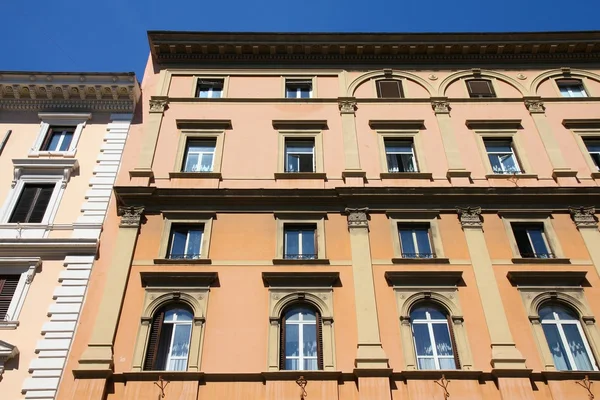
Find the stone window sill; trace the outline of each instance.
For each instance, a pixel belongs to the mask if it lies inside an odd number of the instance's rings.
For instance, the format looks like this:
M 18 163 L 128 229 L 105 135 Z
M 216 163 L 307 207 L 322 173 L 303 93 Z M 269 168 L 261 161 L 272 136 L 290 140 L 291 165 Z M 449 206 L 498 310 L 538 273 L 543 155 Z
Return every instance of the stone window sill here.
M 210 264 L 212 263 L 211 259 L 206 258 L 194 259 L 177 259 L 157 258 L 159 259 L 154 259 L 154 264 L 170 264 L 179 265 L 200 264 Z
M 0 330 L 12 330 L 16 329 L 19 325 L 19 321 L 0 321 Z
M 70 158 L 74 158 L 75 156 L 76 151 L 31 151 L 28 156 L 31 157 L 53 157 Z
M 570 259 L 568 258 L 522 258 L 512 258 L 511 261 L 515 264 L 571 264 Z
M 312 172 L 296 172 L 298 173 L 290 172 L 285 172 L 281 173 L 275 173 L 274 176 L 275 179 L 305 179 L 326 180 L 326 173 Z
M 432 173 L 420 172 L 398 172 L 394 173 L 380 173 L 380 178 L 383 179 L 422 179 L 433 180 Z
M 169 172 L 169 178 L 171 179 L 175 178 L 198 179 L 222 179 L 222 176 L 220 172 Z
M 329 259 L 287 259 L 277 258 L 272 260 L 274 265 L 329 265 L 330 263 Z
M 503 179 L 507 180 L 512 179 L 538 179 L 538 175 L 536 174 L 531 174 L 521 173 L 519 174 L 487 174 L 484 176 L 488 179 Z
M 395 264 L 449 264 L 450 262 L 448 258 L 392 258 L 392 263 Z

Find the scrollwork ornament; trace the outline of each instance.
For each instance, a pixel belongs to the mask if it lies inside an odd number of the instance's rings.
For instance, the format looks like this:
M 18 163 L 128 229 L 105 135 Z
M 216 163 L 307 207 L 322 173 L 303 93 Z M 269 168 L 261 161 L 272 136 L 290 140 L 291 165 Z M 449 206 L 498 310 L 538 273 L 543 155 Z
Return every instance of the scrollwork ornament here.
M 344 99 L 339 101 L 338 106 L 341 114 L 353 114 L 356 112 L 357 108 L 357 104 L 355 100 L 351 99 Z
M 133 206 L 131 207 L 119 207 L 118 211 L 121 218 L 120 227 L 139 227 L 143 213 L 145 207 L 137 206 Z
M 544 113 L 545 111 L 545 107 L 543 101 L 542 101 L 538 99 L 527 99 L 529 100 L 525 100 L 525 105 L 530 113 Z
M 446 100 L 433 100 L 431 104 L 435 114 L 449 114 L 451 109 L 448 101 Z
M 349 228 L 369 228 L 368 221 L 368 208 L 346 208 L 348 227 Z
M 480 228 L 482 227 L 481 212 L 481 207 L 472 207 L 458 207 L 457 209 L 459 216 L 460 221 L 463 228 L 468 227 L 473 227 Z
M 168 99 L 165 97 L 162 97 L 158 98 L 151 98 L 149 101 L 150 107 L 149 112 L 152 113 L 162 113 L 164 112 L 166 108 L 168 103 Z
M 598 224 L 597 220 L 595 216 L 595 209 L 593 206 L 587 207 L 580 206 L 582 207 L 570 207 L 569 210 L 571 214 L 573 220 L 578 228 L 583 228 L 590 227 L 597 228 Z

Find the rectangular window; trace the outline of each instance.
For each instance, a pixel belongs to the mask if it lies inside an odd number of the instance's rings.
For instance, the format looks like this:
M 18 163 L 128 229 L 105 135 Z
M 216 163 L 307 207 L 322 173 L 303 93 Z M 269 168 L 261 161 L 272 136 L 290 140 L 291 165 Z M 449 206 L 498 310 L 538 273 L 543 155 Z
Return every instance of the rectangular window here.
M 285 82 L 286 98 L 312 98 L 312 80 L 295 80 L 287 79 Z
M 400 236 L 401 254 L 402 258 L 434 258 L 436 257 L 432 250 L 430 235 L 430 229 L 429 224 L 398 224 L 399 238 Z
M 559 88 L 560 92 L 563 97 L 587 97 L 587 94 L 583 85 L 582 81 L 578 79 L 560 79 L 555 81 Z
M 315 172 L 315 156 L 314 158 L 315 143 L 314 139 L 310 138 L 308 139 L 299 139 L 295 140 L 287 139 L 285 141 L 285 172 Z
M 485 148 L 494 174 L 516 174 L 522 172 L 513 149 L 512 141 L 504 139 L 499 140 L 495 139 L 484 139 Z
M 521 257 L 526 258 L 554 258 L 555 256 L 551 251 L 550 247 L 547 240 L 542 223 L 511 223 L 515 238 Z
M 466 81 L 467 87 L 471 98 L 479 98 L 496 97 L 492 84 L 489 80 L 476 79 Z
M 588 150 L 589 154 L 593 161 L 596 167 L 596 169 L 600 171 L 600 140 L 596 139 L 585 139 L 584 142 Z
M 20 275 L 0 275 L 0 321 L 6 320 L 7 314 L 9 308 L 16 290 L 20 277 Z
M 404 172 L 418 172 L 418 168 L 413 147 L 413 141 L 407 140 L 386 139 L 384 140 L 388 171 L 389 173 Z
M 183 166 L 183 172 L 212 172 L 213 168 L 216 144 L 216 139 L 204 140 L 198 140 L 194 139 L 187 142 L 185 156 Z
M 376 82 L 377 92 L 378 98 L 402 98 L 404 97 L 402 85 L 401 81 L 397 80 L 380 80 Z
M 198 80 L 197 91 L 197 98 L 221 98 L 223 90 L 224 84 L 224 79 L 202 79 Z
M 201 252 L 204 229 L 204 225 L 172 225 L 168 251 L 167 252 L 167 258 L 172 259 L 199 259 L 201 256 Z
M 55 186 L 54 184 L 25 184 L 9 220 L 9 223 L 40 223 L 43 219 L 51 197 L 53 193 Z
M 295 259 L 300 260 L 317 259 L 317 245 L 316 224 L 286 224 L 284 227 L 284 259 Z
M 60 152 L 68 151 L 72 142 L 75 130 L 75 127 L 65 127 L 51 126 L 49 129 L 45 139 L 40 150 L 45 151 L 62 151 Z

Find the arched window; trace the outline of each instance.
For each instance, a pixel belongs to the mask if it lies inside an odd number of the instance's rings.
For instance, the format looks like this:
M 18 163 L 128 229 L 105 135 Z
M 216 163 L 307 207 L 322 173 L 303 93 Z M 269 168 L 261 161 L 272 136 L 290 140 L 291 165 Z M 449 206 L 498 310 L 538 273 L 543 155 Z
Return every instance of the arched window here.
M 418 369 L 423 370 L 452 370 L 460 368 L 459 361 L 456 352 L 456 347 L 453 333 L 449 327 L 447 313 L 436 305 L 429 303 L 422 303 L 417 305 L 411 310 L 410 319 L 413 335 L 414 344 L 416 353 Z
M 311 306 L 303 304 L 293 306 L 284 311 L 282 318 L 281 325 L 280 370 L 323 370 L 322 342 L 322 323 L 320 313 Z
M 539 315 L 544 333 L 557 370 L 572 370 L 583 371 L 598 370 L 589 345 L 583 331 L 579 320 L 577 314 L 570 309 L 558 304 L 545 304 L 539 310 Z
M 193 314 L 187 305 L 181 304 L 173 304 L 164 307 L 157 312 L 152 321 L 144 365 L 144 370 L 186 371 L 188 362 L 189 350 L 193 319 Z

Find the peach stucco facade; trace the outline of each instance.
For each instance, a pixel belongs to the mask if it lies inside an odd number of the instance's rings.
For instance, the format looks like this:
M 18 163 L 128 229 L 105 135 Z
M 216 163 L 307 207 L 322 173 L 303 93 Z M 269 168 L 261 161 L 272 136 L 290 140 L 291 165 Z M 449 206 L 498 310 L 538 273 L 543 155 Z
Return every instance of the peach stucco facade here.
M 0 391 L 2 399 L 54 399 L 67 357 L 85 294 L 92 265 L 99 251 L 99 238 L 125 141 L 140 92 L 134 73 L 118 73 L 112 74 L 86 73 L 0 72 L 0 197 L 2 205 L 0 209 Z
M 600 332 L 595 319 L 600 313 L 600 235 L 595 214 L 600 192 L 595 140 L 600 139 L 600 33 L 364 35 L 358 34 L 233 34 L 179 32 L 149 32 L 151 53 L 142 84 L 141 121 L 131 128 L 102 236 L 102 251 L 93 268 L 87 295 L 57 399 L 124 400 L 143 398 L 188 399 L 295 399 L 418 400 L 435 398 L 552 400 L 583 399 L 597 393 Z M 316 310 L 318 368 L 288 368 L 282 353 L 285 310 L 299 303 Z M 427 367 L 416 340 L 414 311 L 424 304 L 443 311 L 453 368 Z M 190 310 L 190 334 L 184 366 L 157 368 L 162 308 L 175 304 Z M 568 309 L 578 338 L 550 343 L 545 335 L 551 321 L 541 312 L 549 307 Z M 292 231 L 300 226 L 314 236 L 310 254 L 288 254 Z M 203 231 L 195 253 L 173 254 L 177 234 L 183 228 L 186 250 L 194 229 Z M 294 143 L 310 143 L 310 166 L 290 168 Z M 211 162 L 188 169 L 192 145 L 209 148 Z M 407 158 L 394 158 L 393 145 L 409 147 Z M 554 348 L 557 342 L 567 347 L 562 353 Z M 425 231 L 426 244 L 416 237 Z

